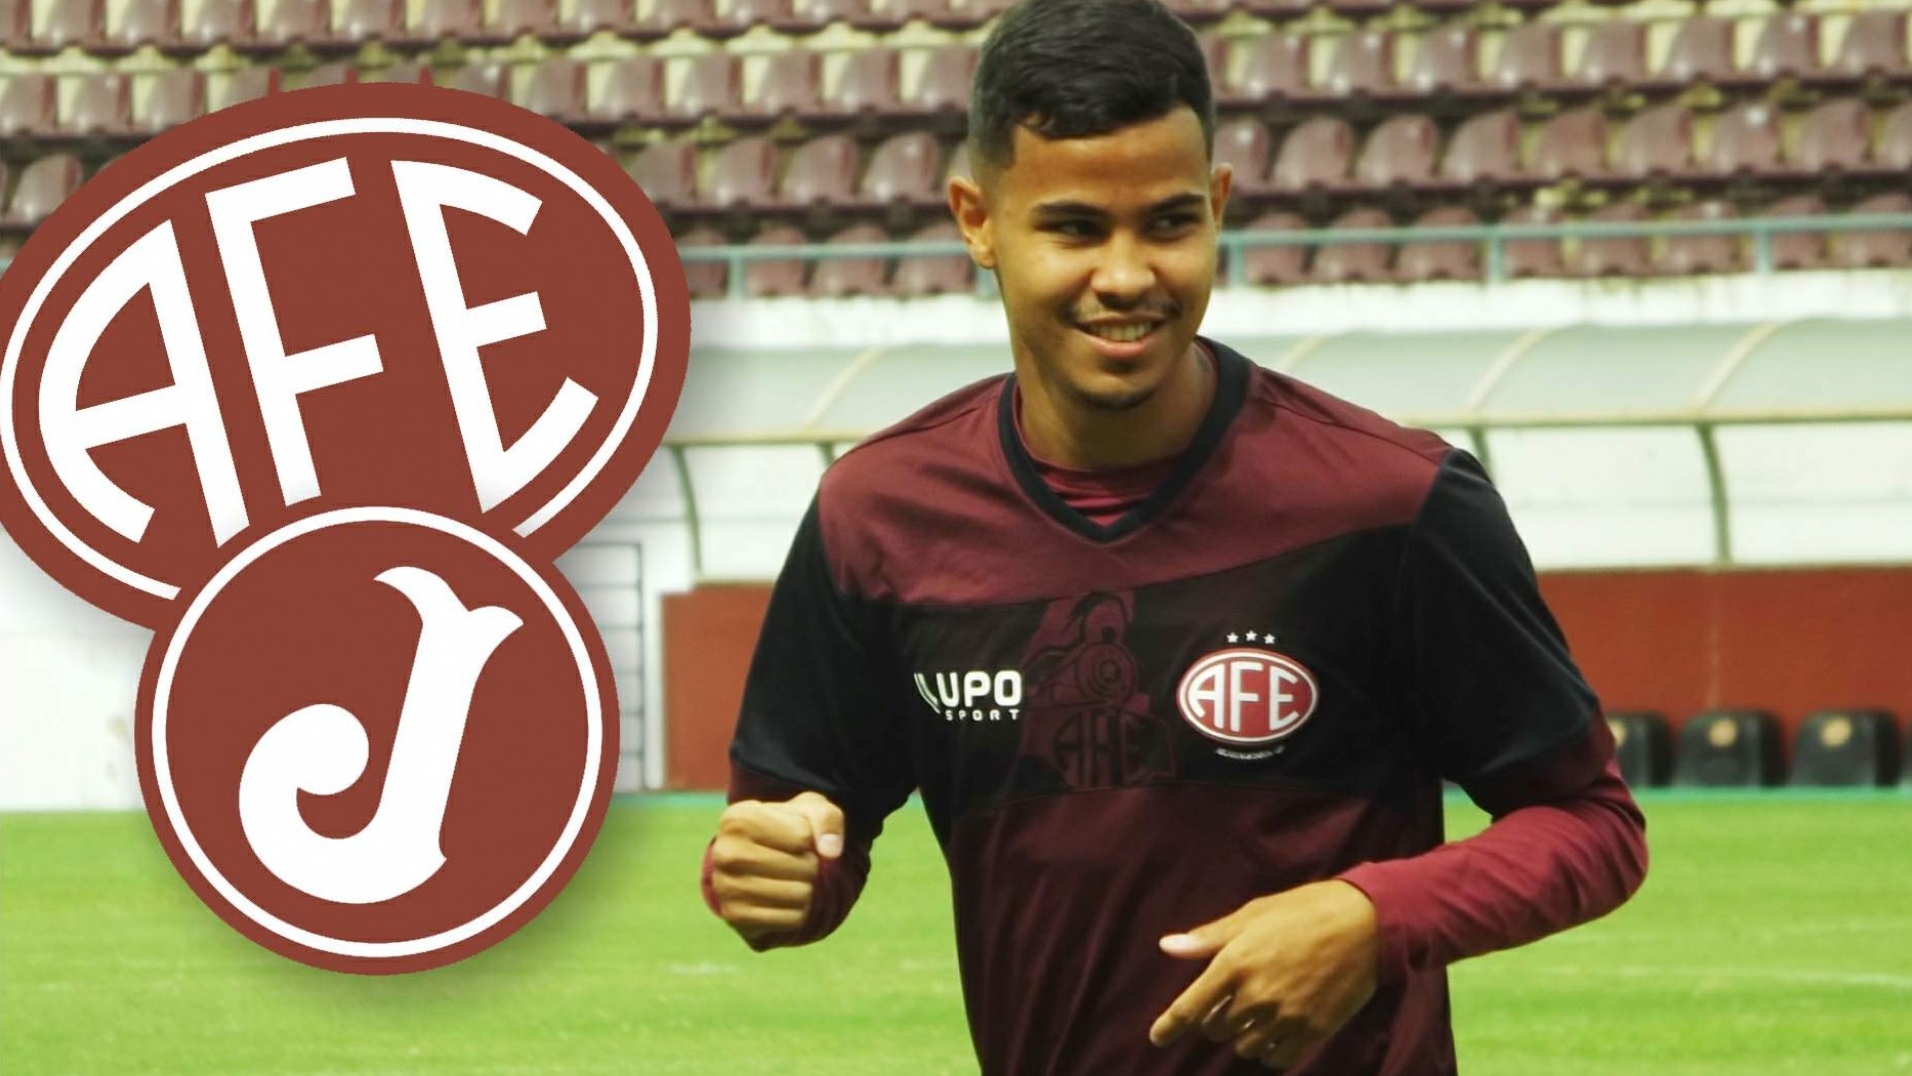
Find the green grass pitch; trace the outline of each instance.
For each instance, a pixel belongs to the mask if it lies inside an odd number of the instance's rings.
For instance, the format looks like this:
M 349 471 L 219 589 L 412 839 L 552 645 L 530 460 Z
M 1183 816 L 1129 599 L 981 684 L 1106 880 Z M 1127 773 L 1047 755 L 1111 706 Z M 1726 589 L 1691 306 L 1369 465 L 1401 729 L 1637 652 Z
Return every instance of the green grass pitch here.
M 391 979 L 316 972 L 254 947 L 206 911 L 176 877 L 141 814 L 0 815 L 0 1066 L 8 1076 L 511 1074 L 775 1074 L 779 1076 L 927 1076 L 975 1072 L 961 1013 L 944 872 L 918 807 L 902 812 L 878 847 L 876 873 L 858 911 L 836 936 L 811 949 L 754 956 L 703 910 L 694 885 L 699 854 L 719 808 L 708 796 L 619 803 L 580 875 L 538 920 L 496 948 L 448 969 Z M 1452 970 L 1461 1070 L 1471 1076 L 1738 1076 L 1791 1073 L 1825 1076 L 1912 1074 L 1912 798 L 1896 793 L 1822 795 L 1648 795 L 1653 872 L 1637 900 L 1608 919 L 1526 949 L 1465 963 Z M 1470 806 L 1450 806 L 1453 833 L 1473 832 L 1484 820 Z

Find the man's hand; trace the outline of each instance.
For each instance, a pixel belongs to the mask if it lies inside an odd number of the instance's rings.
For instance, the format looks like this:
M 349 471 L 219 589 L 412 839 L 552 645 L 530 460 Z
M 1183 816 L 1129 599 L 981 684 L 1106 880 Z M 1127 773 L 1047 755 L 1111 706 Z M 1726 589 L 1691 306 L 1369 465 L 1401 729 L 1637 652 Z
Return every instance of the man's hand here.
M 785 802 L 740 801 L 729 806 L 721 816 L 717 836 L 711 847 L 712 888 L 718 900 L 720 917 L 748 941 L 795 931 L 802 926 L 812 901 L 815 881 L 821 860 L 840 857 L 844 846 L 845 821 L 842 811 L 825 796 L 807 791 Z
M 1162 938 L 1161 948 L 1173 957 L 1210 960 L 1207 968 L 1170 1006 L 1149 1030 L 1152 1043 L 1165 1046 L 1196 1026 L 1214 1043 L 1231 1042 L 1238 1056 L 1275 1068 L 1286 1068 L 1345 1024 L 1374 993 L 1380 942 L 1374 908 L 1362 891 L 1342 881 L 1325 881 L 1250 901 L 1229 915 L 1184 933 Z

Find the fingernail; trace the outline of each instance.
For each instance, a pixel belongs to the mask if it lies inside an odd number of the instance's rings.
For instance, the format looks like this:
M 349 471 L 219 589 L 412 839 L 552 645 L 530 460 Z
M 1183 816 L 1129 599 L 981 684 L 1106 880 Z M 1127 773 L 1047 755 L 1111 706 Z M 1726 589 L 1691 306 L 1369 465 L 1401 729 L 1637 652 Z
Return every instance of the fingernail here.
M 1171 951 L 1190 948 L 1196 944 L 1196 939 L 1190 934 L 1174 934 L 1160 938 L 1160 947 L 1167 951 Z
M 841 854 L 843 847 L 843 838 L 840 834 L 826 833 L 819 836 L 816 843 L 819 854 L 827 858 L 837 858 Z

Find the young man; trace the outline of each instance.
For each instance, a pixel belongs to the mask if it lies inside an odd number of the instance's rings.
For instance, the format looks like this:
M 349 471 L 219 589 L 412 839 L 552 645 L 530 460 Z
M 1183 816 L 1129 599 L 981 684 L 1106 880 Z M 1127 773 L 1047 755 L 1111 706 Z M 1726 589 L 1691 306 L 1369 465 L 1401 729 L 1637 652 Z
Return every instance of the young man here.
M 1155 0 L 1027 0 L 1000 17 L 978 68 L 969 125 L 976 181 L 952 181 L 950 202 L 976 263 L 997 274 L 1010 330 L 1015 373 L 963 389 L 865 442 L 830 468 L 796 538 L 768 609 L 734 743 L 732 797 L 705 861 L 706 899 L 755 949 L 809 943 L 834 930 L 859 894 L 883 819 L 919 787 L 951 869 L 966 1009 L 985 1076 L 1216 1074 L 1274 1068 L 1335 1076 L 1429 1076 L 1455 1069 L 1444 966 L 1463 957 L 1520 944 L 1608 912 L 1644 875 L 1643 821 L 1613 765 L 1606 724 L 1536 589 L 1529 561 L 1491 485 L 1468 455 L 1256 365 L 1198 332 L 1213 284 L 1229 171 L 1210 166 L 1214 109 L 1195 38 Z M 1496 820 L 1471 840 L 1442 844 L 1441 778 L 1457 780 Z

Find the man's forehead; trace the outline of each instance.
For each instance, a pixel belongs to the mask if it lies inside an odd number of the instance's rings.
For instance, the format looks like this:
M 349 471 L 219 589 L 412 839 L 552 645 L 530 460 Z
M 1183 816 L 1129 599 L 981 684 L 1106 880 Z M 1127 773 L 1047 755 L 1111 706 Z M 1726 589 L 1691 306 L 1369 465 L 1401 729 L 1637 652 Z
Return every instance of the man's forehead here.
M 1205 136 L 1192 110 L 1182 108 L 1165 115 L 1095 136 L 1050 139 L 1022 125 L 1013 130 L 1011 163 L 991 177 L 1001 194 L 1019 203 L 1076 203 L 1100 205 L 1109 209 L 1148 206 L 1184 193 L 1206 191 L 1210 169 Z

